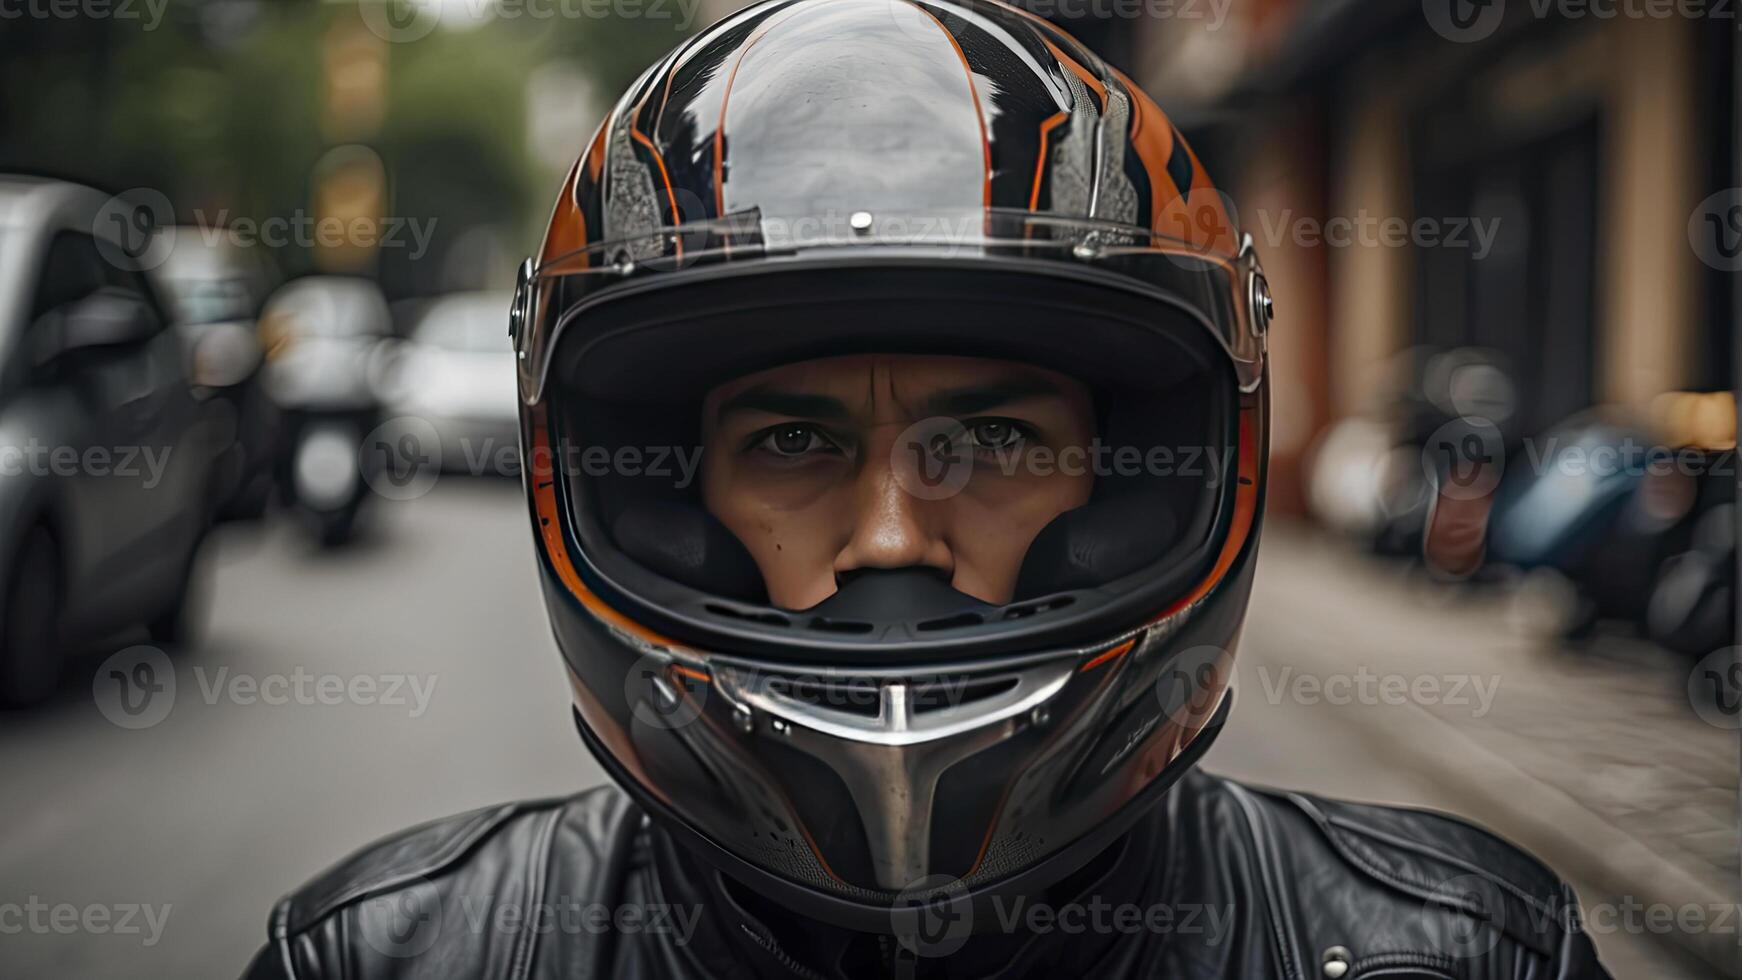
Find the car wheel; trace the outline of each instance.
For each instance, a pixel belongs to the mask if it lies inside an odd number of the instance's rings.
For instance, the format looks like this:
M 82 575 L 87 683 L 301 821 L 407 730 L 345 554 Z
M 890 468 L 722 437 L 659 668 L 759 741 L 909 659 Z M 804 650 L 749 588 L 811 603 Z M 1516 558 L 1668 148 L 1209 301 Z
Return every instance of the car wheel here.
M 190 647 L 198 643 L 206 618 L 206 584 L 200 554 L 207 535 L 203 529 L 196 539 L 182 568 L 181 577 L 173 600 L 157 618 L 147 623 L 147 628 L 153 642 L 180 647 Z
M 62 667 L 59 639 L 60 599 L 60 559 L 54 538 L 40 526 L 28 533 L 8 582 L 0 627 L 0 703 L 19 708 L 43 701 L 56 691 Z

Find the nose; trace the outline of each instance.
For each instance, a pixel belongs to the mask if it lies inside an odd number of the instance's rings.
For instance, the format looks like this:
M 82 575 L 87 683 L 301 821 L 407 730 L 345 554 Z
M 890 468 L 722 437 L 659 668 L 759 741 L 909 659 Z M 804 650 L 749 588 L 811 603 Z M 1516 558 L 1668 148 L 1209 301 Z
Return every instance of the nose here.
M 946 579 L 954 575 L 955 559 L 942 527 L 944 502 L 921 499 L 903 487 L 887 452 L 873 452 L 857 477 L 852 535 L 833 562 L 837 579 L 856 570 L 922 567 L 938 570 Z

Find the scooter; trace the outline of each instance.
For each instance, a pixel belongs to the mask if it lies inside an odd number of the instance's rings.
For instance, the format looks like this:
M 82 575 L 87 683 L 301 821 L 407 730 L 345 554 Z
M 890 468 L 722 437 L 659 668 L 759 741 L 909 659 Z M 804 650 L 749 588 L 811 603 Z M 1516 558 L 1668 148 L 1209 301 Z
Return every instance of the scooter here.
M 390 313 L 379 289 L 371 280 L 319 275 L 293 281 L 276 293 L 261 321 L 268 359 L 267 388 L 284 413 L 284 438 L 277 479 L 280 497 L 324 547 L 342 544 L 354 535 L 379 462 L 364 451 L 366 437 L 380 421 L 381 409 L 372 376 L 390 332 Z

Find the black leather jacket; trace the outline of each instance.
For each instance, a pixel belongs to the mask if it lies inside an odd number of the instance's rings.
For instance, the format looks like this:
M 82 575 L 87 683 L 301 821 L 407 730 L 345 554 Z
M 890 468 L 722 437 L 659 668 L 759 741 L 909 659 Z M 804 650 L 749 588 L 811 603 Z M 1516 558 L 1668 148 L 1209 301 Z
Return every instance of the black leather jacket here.
M 250 967 L 249 977 L 729 978 L 1010 977 L 1329 978 L 1509 978 L 1606 978 L 1578 921 L 1572 891 L 1535 860 L 1483 830 L 1434 813 L 1349 804 L 1260 790 L 1194 771 L 1125 839 L 1047 896 L 999 907 L 996 927 L 950 941 L 951 932 L 919 957 L 889 937 L 845 933 L 778 908 L 697 862 L 611 786 L 566 799 L 505 805 L 427 824 L 365 848 L 279 903 L 270 916 L 269 941 Z

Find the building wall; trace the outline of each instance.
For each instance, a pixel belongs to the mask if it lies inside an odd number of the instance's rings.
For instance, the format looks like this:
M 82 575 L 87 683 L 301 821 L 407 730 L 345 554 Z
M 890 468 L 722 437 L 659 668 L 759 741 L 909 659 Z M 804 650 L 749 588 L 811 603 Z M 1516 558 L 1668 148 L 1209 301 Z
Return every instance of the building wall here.
M 1604 155 L 1612 163 L 1602 183 L 1607 222 L 1601 265 L 1604 288 L 1599 296 L 1604 329 L 1600 346 L 1599 389 L 1608 401 L 1642 409 L 1656 394 L 1693 384 L 1699 264 L 1686 236 L 1689 217 L 1706 192 L 1698 187 L 1694 111 L 1695 86 L 1692 25 L 1677 19 L 1610 22 L 1606 38 L 1606 100 L 1612 125 L 1608 128 Z

